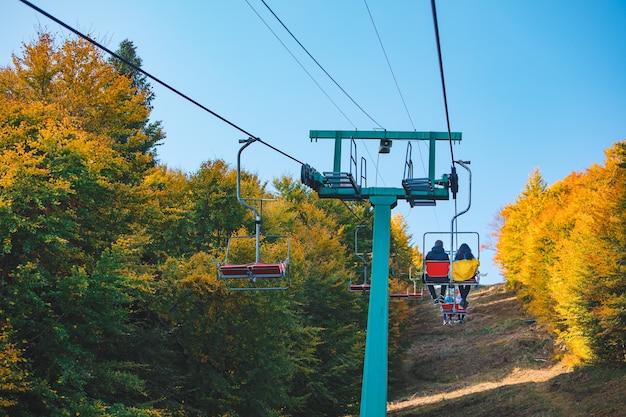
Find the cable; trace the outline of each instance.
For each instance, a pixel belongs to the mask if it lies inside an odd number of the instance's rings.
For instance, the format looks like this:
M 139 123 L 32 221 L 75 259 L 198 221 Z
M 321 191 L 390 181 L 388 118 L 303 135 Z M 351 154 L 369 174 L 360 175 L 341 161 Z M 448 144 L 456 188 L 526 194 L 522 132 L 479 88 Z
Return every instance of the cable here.
M 103 50 L 115 58 L 119 60 L 175 93 L 185 99 L 204 110 L 253 139 L 257 140 L 270 148 L 304 166 L 304 163 L 282 151 L 255 136 L 196 101 L 144 70 L 87 36 L 36 6 L 26 0 L 19 0 L 23 3 L 30 7 L 72 32 L 90 43 Z
M 367 2 L 367 0 L 364 0 L 365 6 L 367 10 L 375 32 L 384 55 L 393 79 L 397 90 L 399 94 L 405 110 L 412 126 L 414 131 L 416 130 L 415 126 L 402 93 L 396 78 L 394 72 L 380 36 L 376 25 Z M 419 148 L 420 142 L 418 142 L 418 149 L 422 165 L 422 169 L 426 172 L 426 170 L 423 159 L 420 147 Z M 377 171 L 377 180 L 378 178 L 378 165 L 376 165 Z
M 447 99 L 445 83 L 443 67 L 439 33 L 438 26 L 436 10 L 435 0 L 431 0 L 431 3 L 436 39 L 438 56 L 442 86 L 447 125 L 449 141 L 452 163 L 454 166 L 455 160 L 453 150 L 451 135 L 450 120 L 449 116 Z
M 367 10 L 375 32 L 384 55 L 390 71 L 395 84 L 403 104 L 408 117 L 413 128 L 413 130 L 417 130 L 416 129 L 410 114 L 404 98 L 398 83 L 390 62 L 378 31 L 370 10 L 368 5 L 367 0 L 364 0 L 365 6 Z
M 375 120 L 353 99 L 338 83 L 308 51 L 302 44 L 285 25 L 281 20 L 266 3 L 265 0 L 261 0 L 265 6 L 289 34 L 307 54 L 317 65 L 330 79 L 367 117 L 379 127 L 382 129 L 385 129 Z
M 258 12 L 250 3 L 248 0 L 245 1 L 249 6 L 274 36 L 283 46 L 291 56 L 299 65 L 317 86 L 328 99 L 335 107 L 354 128 L 356 131 L 357 127 L 356 126 L 331 98 L 322 87 L 307 70 L 304 66 L 295 56 L 286 45 L 272 29 L 268 24 Z
M 301 63 L 294 55 L 285 44 L 271 28 L 258 12 L 251 4 L 248 0 L 246 2 L 259 18 L 289 53 L 309 76 L 320 89 L 354 128 L 356 131 L 357 127 L 355 125 L 328 95 L 322 87 L 317 82 L 313 77 L 304 67 Z M 352 101 L 362 111 L 375 123 L 380 126 L 377 122 L 370 117 L 350 96 L 333 78 L 305 48 L 295 37 L 292 33 L 277 16 L 267 4 L 262 0 L 266 7 L 287 31 L 311 58 L 324 72 Z M 371 161 L 374 161 L 374 159 L 369 151 L 369 148 L 364 144 L 367 153 Z M 374 162 L 376 169 L 377 177 L 380 176 L 377 162 Z
M 304 163 L 295 158 L 280 150 L 273 146 L 258 138 L 252 138 L 257 140 L 268 147 L 277 152 L 298 163 L 302 165 L 304 165 Z
M 353 209 L 349 206 L 345 200 L 341 199 L 340 200 L 344 205 L 352 214 L 359 222 L 363 222 L 364 220 L 355 213 Z
M 162 81 L 151 74 L 135 65 L 91 38 L 66 24 L 65 23 L 36 6 L 26 0 L 19 0 L 23 3 L 37 11 L 87 41 L 99 48 L 105 51 L 112 56 L 140 72 L 171 91 L 199 107 L 243 133 L 251 137 L 255 137 L 255 136 L 233 123 L 199 103 L 168 84 Z

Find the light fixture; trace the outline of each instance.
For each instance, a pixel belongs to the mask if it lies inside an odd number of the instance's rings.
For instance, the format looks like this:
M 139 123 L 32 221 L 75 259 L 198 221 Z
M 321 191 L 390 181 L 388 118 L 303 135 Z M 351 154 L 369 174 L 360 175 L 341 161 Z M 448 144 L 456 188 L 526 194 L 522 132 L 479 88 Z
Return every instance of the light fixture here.
M 382 139 L 380 140 L 379 151 L 377 151 L 381 154 L 386 154 L 390 153 L 390 151 L 392 144 L 392 140 L 388 139 Z

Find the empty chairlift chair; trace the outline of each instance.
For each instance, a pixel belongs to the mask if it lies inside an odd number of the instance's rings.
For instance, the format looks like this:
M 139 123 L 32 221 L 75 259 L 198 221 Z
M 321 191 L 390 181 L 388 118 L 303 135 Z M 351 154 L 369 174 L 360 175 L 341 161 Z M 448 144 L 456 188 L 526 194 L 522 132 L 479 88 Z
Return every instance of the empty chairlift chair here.
M 257 200 L 262 204 L 263 199 L 254 199 L 254 204 L 250 206 L 240 195 L 240 160 L 242 151 L 258 139 L 248 138 L 244 143 L 238 154 L 237 165 L 237 198 L 243 206 L 253 211 L 255 218 L 255 234 L 248 236 L 234 236 L 229 239 L 224 264 L 218 263 L 218 276 L 226 282 L 228 288 L 232 290 L 284 290 L 289 288 L 290 284 L 289 271 L 290 237 L 281 235 L 273 235 L 261 237 L 260 231 L 261 217 L 256 207 Z M 236 241 L 253 241 L 255 256 L 254 262 L 240 263 L 229 262 L 229 257 Z M 279 241 L 284 242 L 284 249 L 281 251 L 284 257 L 279 261 L 274 263 L 266 263 L 261 261 L 261 249 L 263 245 L 275 249 Z
M 411 157 L 412 149 L 411 141 L 407 143 L 407 148 L 402 186 L 406 193 L 406 199 L 411 207 L 422 206 L 432 206 L 436 205 L 435 200 L 426 200 L 413 197 L 413 193 L 424 193 L 422 192 L 432 193 L 433 189 L 433 184 L 430 178 L 413 178 L 413 165 Z
M 357 200 L 361 199 L 361 192 L 364 180 L 366 183 L 366 162 L 365 158 L 361 158 L 361 173 L 358 184 L 355 178 L 357 167 L 357 156 L 356 143 L 354 139 L 351 139 L 349 172 L 337 171 L 329 171 L 323 173 L 325 182 L 328 187 L 336 190 L 341 196 L 341 200 Z
M 350 279 L 349 288 L 350 292 L 369 292 L 371 288 L 371 284 L 368 278 L 368 264 L 367 259 L 365 253 L 359 253 L 358 248 L 358 232 L 366 225 L 358 225 L 355 230 L 355 255 L 360 259 L 363 264 L 363 280 L 359 282 L 353 282 L 352 278 Z

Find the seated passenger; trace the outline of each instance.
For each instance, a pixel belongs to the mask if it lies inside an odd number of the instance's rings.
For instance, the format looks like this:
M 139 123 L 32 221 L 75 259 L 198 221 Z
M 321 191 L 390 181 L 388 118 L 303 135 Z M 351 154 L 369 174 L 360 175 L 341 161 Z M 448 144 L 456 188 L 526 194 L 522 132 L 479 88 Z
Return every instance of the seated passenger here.
M 426 254 L 425 260 L 449 260 L 449 255 L 445 252 L 442 240 L 436 240 L 432 249 Z M 434 300 L 434 305 L 444 301 L 444 297 L 447 289 L 447 285 L 441 285 L 440 294 L 438 298 L 434 285 L 429 284 L 428 289 L 433 300 Z
M 462 243 L 455 255 L 455 261 L 453 264 L 453 281 L 466 281 L 472 279 L 476 274 L 479 261 L 473 255 L 469 247 L 466 243 Z M 459 285 L 459 290 L 461 297 L 460 307 L 466 308 L 469 304 L 467 297 L 470 291 L 471 287 L 470 285 Z
M 458 319 L 460 323 L 464 323 L 466 314 L 465 314 L 464 310 L 458 312 Z M 456 294 L 456 298 L 455 301 L 457 305 L 461 306 L 462 298 L 460 292 L 460 291 Z

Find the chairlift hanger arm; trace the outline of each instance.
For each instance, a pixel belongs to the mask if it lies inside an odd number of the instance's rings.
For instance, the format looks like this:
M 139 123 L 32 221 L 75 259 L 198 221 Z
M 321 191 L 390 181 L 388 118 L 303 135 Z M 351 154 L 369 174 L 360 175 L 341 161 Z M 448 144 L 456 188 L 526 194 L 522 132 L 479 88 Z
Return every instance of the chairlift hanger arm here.
M 461 161 L 459 160 L 454 162 L 464 168 L 468 173 L 468 204 L 466 208 L 462 211 L 454 215 L 451 221 L 451 241 L 450 248 L 455 248 L 454 241 L 455 225 L 458 217 L 466 213 L 470 210 L 471 206 L 471 198 L 472 174 L 470 168 L 467 166 L 471 163 L 468 161 Z
M 241 195 L 241 155 L 244 150 L 250 145 L 255 142 L 260 140 L 257 138 L 250 137 L 247 139 L 243 139 L 239 140 L 239 143 L 243 143 L 243 145 L 238 152 L 237 159 L 237 179 L 236 188 L 237 198 L 240 203 L 245 207 L 253 211 L 255 215 L 255 222 L 260 222 L 260 216 L 255 206 L 249 204 L 245 202 Z

